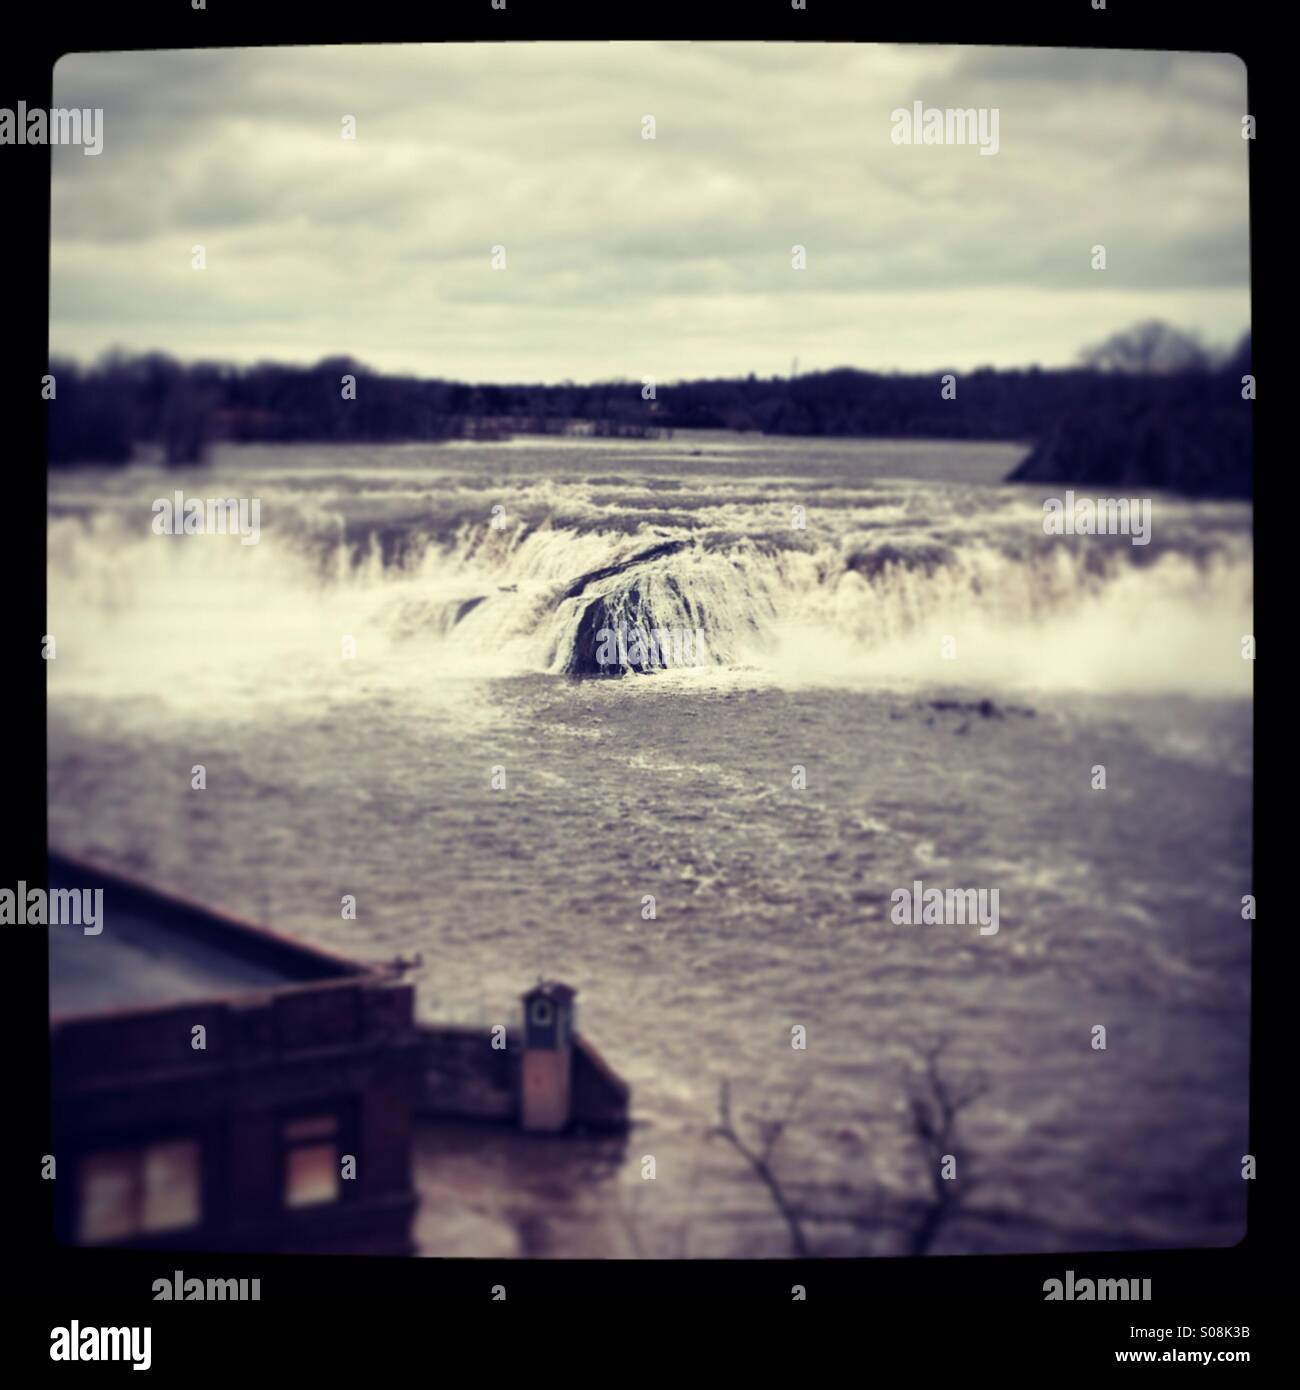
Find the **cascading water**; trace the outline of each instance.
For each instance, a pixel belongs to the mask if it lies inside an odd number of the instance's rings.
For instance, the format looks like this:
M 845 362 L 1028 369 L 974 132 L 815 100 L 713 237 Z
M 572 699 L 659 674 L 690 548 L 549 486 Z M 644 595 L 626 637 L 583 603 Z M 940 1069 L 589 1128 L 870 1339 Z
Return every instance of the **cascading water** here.
M 93 512 L 75 486 L 53 496 L 50 532 L 50 612 L 79 632 L 68 663 L 75 667 L 101 644 L 162 643 L 148 670 L 177 653 L 191 672 L 220 664 L 228 676 L 264 661 L 277 667 L 271 686 L 332 659 L 343 634 L 401 663 L 417 648 L 442 672 L 540 671 L 581 676 L 655 672 L 673 668 L 742 668 L 777 682 L 901 679 L 1239 694 L 1249 690 L 1248 670 L 1202 658 L 1250 629 L 1250 540 L 1242 509 L 1161 501 L 1149 546 L 1114 536 L 1056 538 L 1043 534 L 1040 505 L 1022 490 L 824 481 L 814 490 L 782 477 L 757 493 L 752 482 L 533 478 L 415 477 L 265 477 L 228 471 L 211 479 L 212 490 L 259 492 L 265 533 L 254 547 L 221 536 L 157 537 L 147 529 L 147 505 L 161 478 L 134 471 L 101 484 Z

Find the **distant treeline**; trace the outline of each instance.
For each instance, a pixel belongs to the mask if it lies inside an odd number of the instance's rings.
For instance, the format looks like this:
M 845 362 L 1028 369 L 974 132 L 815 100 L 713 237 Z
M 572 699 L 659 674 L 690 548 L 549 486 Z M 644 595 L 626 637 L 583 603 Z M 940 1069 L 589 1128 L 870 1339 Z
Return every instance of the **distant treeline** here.
M 1087 352 L 1079 368 L 955 371 L 945 392 L 944 373 L 880 374 L 845 368 L 793 377 L 700 380 L 659 386 L 648 401 L 641 382 L 482 386 L 380 374 L 346 358 L 325 359 L 313 366 L 181 364 L 165 356 L 111 354 L 89 369 L 66 360 L 51 363 L 55 386 L 49 409 L 49 463 L 125 463 L 139 444 L 154 445 L 169 464 L 198 463 L 210 442 L 399 442 L 579 430 L 604 435 L 652 435 L 677 429 L 721 429 L 796 436 L 1005 440 L 1036 446 L 1015 476 L 1041 481 L 1142 482 L 1203 495 L 1242 496 L 1250 494 L 1250 406 L 1240 380 L 1250 371 L 1248 337 L 1232 353 L 1211 355 L 1192 338 L 1163 325 L 1144 323 Z

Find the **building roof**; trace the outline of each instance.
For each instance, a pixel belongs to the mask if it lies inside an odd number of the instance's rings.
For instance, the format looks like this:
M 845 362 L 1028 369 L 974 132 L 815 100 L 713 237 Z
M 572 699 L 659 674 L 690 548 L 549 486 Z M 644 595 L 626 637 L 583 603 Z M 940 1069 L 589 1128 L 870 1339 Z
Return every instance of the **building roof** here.
M 52 851 L 48 859 L 50 889 L 103 889 L 102 932 L 88 936 L 76 925 L 49 925 L 50 1017 L 163 1007 L 197 1000 L 268 991 L 310 982 L 371 974 L 371 969 L 257 926 Z
M 524 993 L 523 1000 L 530 1000 L 537 997 L 545 997 L 559 1003 L 569 1003 L 575 996 L 578 991 L 564 983 L 556 981 L 539 981 L 536 985 Z

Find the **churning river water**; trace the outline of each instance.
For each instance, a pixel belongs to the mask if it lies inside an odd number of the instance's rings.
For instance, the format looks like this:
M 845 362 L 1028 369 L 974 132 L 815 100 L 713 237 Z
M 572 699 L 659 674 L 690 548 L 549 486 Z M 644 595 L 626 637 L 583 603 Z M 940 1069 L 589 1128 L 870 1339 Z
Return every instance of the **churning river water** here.
M 1062 489 L 1002 484 L 1022 451 L 997 445 L 809 441 L 681 434 L 663 441 L 547 440 L 388 447 L 226 446 L 204 470 L 71 470 L 51 476 L 49 536 L 49 819 L 51 844 L 366 960 L 416 954 L 420 1012 L 435 1021 L 515 1024 L 518 994 L 543 974 L 578 988 L 578 1027 L 631 1084 L 636 1125 L 625 1143 L 514 1149 L 493 1138 L 455 1136 L 432 1158 L 449 1177 L 431 1200 L 428 1247 L 456 1254 L 787 1254 L 783 1221 L 736 1151 L 709 1134 L 725 1080 L 742 1130 L 800 1098 L 774 1163 L 818 1253 L 898 1253 L 930 1182 L 906 1103 L 918 1048 L 946 1036 L 949 1075 L 988 1082 L 959 1124 L 974 1183 L 932 1247 L 937 1253 L 1231 1244 L 1243 1234 L 1248 1073 L 1251 821 L 1250 507 L 1154 498 L 1151 537 L 1044 535 L 1042 499 Z M 583 678 L 593 617 L 701 634 L 703 660 L 648 674 Z M 260 537 L 154 535 L 152 502 L 184 495 L 259 499 Z M 998 891 L 999 929 L 892 921 L 891 894 L 916 882 Z M 191 790 L 192 765 L 206 766 L 207 790 Z

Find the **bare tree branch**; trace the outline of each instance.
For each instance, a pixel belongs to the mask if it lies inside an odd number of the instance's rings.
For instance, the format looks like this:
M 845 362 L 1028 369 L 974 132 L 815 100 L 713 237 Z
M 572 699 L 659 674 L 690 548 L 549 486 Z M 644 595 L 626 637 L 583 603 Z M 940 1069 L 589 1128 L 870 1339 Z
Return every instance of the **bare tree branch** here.
M 944 1073 L 944 1056 L 952 1040 L 945 1035 L 913 1046 L 922 1064 L 919 1077 L 915 1068 L 905 1077 L 913 1133 L 920 1142 L 932 1194 L 911 1234 L 910 1247 L 912 1255 L 927 1254 L 939 1232 L 976 1185 L 978 1179 L 970 1173 L 970 1159 L 957 1133 L 960 1114 L 990 1089 L 987 1079 L 978 1072 L 956 1079 Z M 952 1157 L 958 1176 L 949 1179 L 943 1175 L 944 1159 Z
M 945 1035 L 910 1044 L 916 1060 L 901 1076 L 910 1131 L 920 1150 L 928 1188 L 920 1199 L 906 1202 L 903 1228 L 910 1254 L 927 1254 L 946 1223 L 957 1213 L 979 1181 L 959 1130 L 962 1114 L 991 1090 L 987 1078 L 976 1070 L 955 1074 L 946 1059 L 951 1038 Z M 804 1227 L 813 1223 L 846 1225 L 857 1233 L 897 1226 L 897 1218 L 886 1218 L 885 1193 L 862 1194 L 863 1205 L 858 1211 L 821 1211 L 791 1195 L 777 1175 L 775 1160 L 781 1140 L 793 1128 L 805 1088 L 796 1089 L 782 1113 L 750 1120 L 755 1135 L 747 1136 L 733 1114 L 730 1081 L 720 1084 L 717 1125 L 708 1132 L 730 1144 L 765 1186 L 788 1229 L 793 1254 L 805 1258 L 810 1252 Z M 944 1177 L 945 1158 L 954 1160 L 955 1177 Z
M 719 1103 L 719 1124 L 710 1132 L 724 1139 L 736 1149 L 767 1188 L 789 1231 L 793 1253 L 798 1257 L 808 1257 L 809 1251 L 798 1211 L 786 1196 L 773 1170 L 772 1163 L 776 1147 L 792 1120 L 804 1088 L 795 1091 L 784 1117 L 759 1121 L 760 1146 L 757 1150 L 744 1141 L 732 1120 L 729 1081 L 723 1081 L 720 1086 Z

